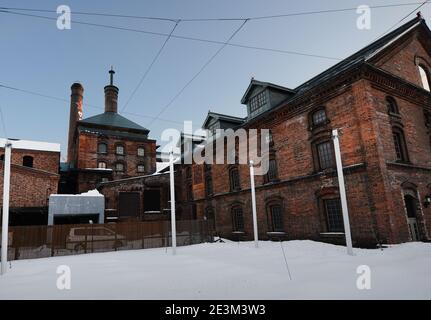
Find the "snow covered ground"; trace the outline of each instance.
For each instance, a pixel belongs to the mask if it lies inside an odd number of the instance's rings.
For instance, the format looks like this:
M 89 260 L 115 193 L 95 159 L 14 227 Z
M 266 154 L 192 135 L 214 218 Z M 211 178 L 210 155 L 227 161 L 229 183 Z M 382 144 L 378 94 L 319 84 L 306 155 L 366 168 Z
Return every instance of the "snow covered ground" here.
M 91 254 L 40 259 L 14 261 L 7 274 L 0 278 L 0 299 L 270 299 L 431 299 L 431 244 L 419 243 L 411 243 L 395 246 L 382 250 L 365 250 L 355 249 L 355 257 L 347 256 L 344 247 L 309 241 L 290 241 L 283 244 L 292 277 L 290 281 L 280 243 L 268 242 L 260 242 L 260 248 L 255 249 L 252 242 L 242 242 L 210 243 L 178 248 L 176 257 L 164 248 Z M 71 290 L 59 290 L 56 285 L 58 276 L 56 270 L 59 265 L 68 265 L 71 270 Z M 357 269 L 361 265 L 369 265 L 371 272 L 371 290 L 358 290 L 356 283 L 358 278 Z

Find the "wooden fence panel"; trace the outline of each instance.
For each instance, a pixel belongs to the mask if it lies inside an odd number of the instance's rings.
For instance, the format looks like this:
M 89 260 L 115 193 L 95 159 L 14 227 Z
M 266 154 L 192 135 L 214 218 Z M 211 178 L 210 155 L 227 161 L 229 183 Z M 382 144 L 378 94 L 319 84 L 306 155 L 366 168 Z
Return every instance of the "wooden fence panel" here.
M 8 260 L 28 259 L 99 252 L 166 247 L 171 245 L 171 226 L 170 221 L 146 221 L 144 222 L 133 222 L 98 224 L 78 224 L 43 226 L 29 226 L 9 227 L 9 245 Z M 177 233 L 177 245 L 181 246 L 213 241 L 213 230 L 209 221 L 190 220 L 190 221 L 176 221 Z

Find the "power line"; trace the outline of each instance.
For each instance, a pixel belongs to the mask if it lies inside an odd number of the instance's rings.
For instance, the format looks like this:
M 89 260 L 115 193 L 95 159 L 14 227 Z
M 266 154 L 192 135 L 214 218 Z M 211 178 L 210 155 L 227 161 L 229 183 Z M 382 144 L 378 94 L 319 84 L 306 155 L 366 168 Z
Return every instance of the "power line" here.
M 3 84 L 0 84 L 0 88 L 2 88 L 19 92 L 23 93 L 37 96 L 53 100 L 64 102 L 70 102 L 70 100 L 63 98 L 44 94 L 33 91 L 28 90 L 15 87 L 8 86 Z M 156 119 L 154 116 L 147 115 L 136 113 L 128 112 L 124 112 L 124 114 L 150 119 Z M 171 120 L 169 119 L 157 118 L 157 119 L 158 120 L 183 125 L 184 123 L 180 121 Z M 100 106 L 95 105 L 86 103 L 83 103 L 83 105 L 94 109 L 104 110 L 104 108 Z
M 321 14 L 344 12 L 357 10 L 357 7 L 348 7 L 344 8 L 336 9 L 319 10 L 296 12 L 283 14 L 248 17 L 228 17 L 206 18 L 171 18 L 165 17 L 143 16 L 136 15 L 118 14 L 98 12 L 72 11 L 74 15 L 96 16 L 132 19 L 151 20 L 155 20 L 173 22 L 180 20 L 184 22 L 194 22 L 217 21 L 232 21 L 255 20 L 282 18 L 298 16 Z M 29 12 L 56 13 L 56 10 L 29 8 L 7 7 L 0 7 L 0 10 L 9 10 Z M 382 5 L 368 6 L 372 9 L 378 9 L 395 7 L 410 6 L 421 4 L 421 2 L 412 2 L 408 3 L 402 3 Z
M 180 21 L 177 21 L 172 29 L 170 33 L 167 37 L 159 50 L 149 66 L 141 78 L 138 84 L 133 91 L 131 95 L 127 100 L 121 111 L 124 111 L 144 81 L 151 70 L 153 66 L 161 54 L 166 45 L 170 39 L 173 33 L 177 27 Z
M 263 47 L 253 46 L 235 43 L 228 43 L 221 41 L 198 38 L 171 34 L 171 38 L 207 43 L 222 45 L 226 45 L 234 47 L 264 51 L 271 52 L 310 57 L 324 59 L 341 61 L 342 59 L 335 57 L 326 56 L 322 55 L 293 51 L 278 49 Z M 131 28 L 115 26 L 95 23 L 80 21 L 72 20 L 72 23 L 96 27 L 105 28 L 116 30 L 133 32 L 138 33 L 146 34 L 155 36 L 159 36 L 168 37 L 170 33 L 155 32 Z M 42 19 L 54 21 L 58 20 L 55 18 L 49 17 L 30 14 L 8 11 L 0 9 L 0 13 L 4 13 L 9 14 Z
M 422 2 L 420 2 L 420 5 L 414 9 L 414 10 L 410 12 L 397 22 L 393 25 L 386 31 L 380 36 L 378 37 L 381 37 L 385 35 L 389 32 L 399 24 L 405 20 L 412 14 L 416 12 L 422 7 L 430 2 L 429 0 Z
M 206 68 L 218 55 L 228 44 L 235 36 L 245 25 L 248 21 L 249 20 L 244 20 L 240 26 L 235 30 L 227 40 L 207 61 L 199 70 L 182 88 L 169 102 L 169 103 L 164 106 L 156 116 L 156 118 L 151 121 L 148 125 L 149 126 L 164 112 L 170 107 L 173 103 L 186 89 Z

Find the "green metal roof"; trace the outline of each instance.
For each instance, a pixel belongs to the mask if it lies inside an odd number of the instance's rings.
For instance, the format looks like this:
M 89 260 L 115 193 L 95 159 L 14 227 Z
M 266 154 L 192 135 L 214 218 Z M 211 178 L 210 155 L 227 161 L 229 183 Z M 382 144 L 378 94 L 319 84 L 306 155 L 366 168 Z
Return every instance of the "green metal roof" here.
M 78 122 L 78 125 L 94 127 L 94 126 L 101 127 L 109 127 L 121 129 L 125 129 L 135 131 L 139 131 L 147 133 L 149 132 L 149 130 L 122 116 L 117 113 L 111 112 L 106 112 L 101 114 L 90 117 L 82 120 Z

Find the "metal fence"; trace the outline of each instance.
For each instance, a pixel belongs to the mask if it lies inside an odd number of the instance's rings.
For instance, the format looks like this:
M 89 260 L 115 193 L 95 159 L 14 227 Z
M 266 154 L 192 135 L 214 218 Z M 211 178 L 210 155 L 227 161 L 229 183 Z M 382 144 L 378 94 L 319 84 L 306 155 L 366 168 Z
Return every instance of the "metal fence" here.
M 171 246 L 171 225 L 169 221 L 152 221 L 150 222 L 134 222 L 99 224 L 76 224 L 45 226 L 29 226 L 9 227 L 9 237 L 8 260 L 28 259 L 89 253 L 165 247 Z M 176 225 L 177 235 L 177 246 L 182 246 L 213 241 L 212 221 L 188 220 L 186 221 L 177 221 Z

